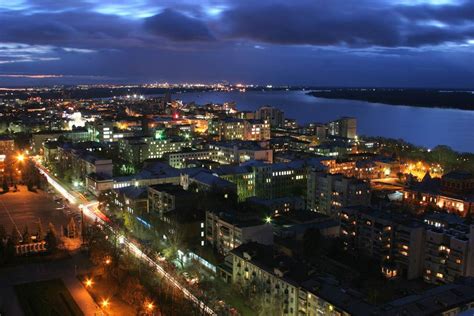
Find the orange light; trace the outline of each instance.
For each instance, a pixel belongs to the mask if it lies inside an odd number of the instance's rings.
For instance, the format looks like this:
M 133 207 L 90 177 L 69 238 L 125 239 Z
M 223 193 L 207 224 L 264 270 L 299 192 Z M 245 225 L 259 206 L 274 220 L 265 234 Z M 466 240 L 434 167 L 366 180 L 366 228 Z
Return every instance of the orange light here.
M 19 154 L 17 157 L 17 159 L 19 162 L 23 162 L 25 160 L 25 156 L 23 154 Z
M 86 279 L 85 282 L 86 287 L 91 287 L 93 283 L 92 279 Z
M 150 302 L 146 304 L 147 309 L 149 310 L 153 310 L 154 309 L 154 305 L 153 302 Z
M 106 259 L 105 263 L 108 265 L 112 262 L 111 261 L 110 259 Z
M 104 301 L 103 299 L 101 303 L 102 307 L 103 307 L 105 308 L 109 306 L 109 301 L 108 299 L 104 299 Z

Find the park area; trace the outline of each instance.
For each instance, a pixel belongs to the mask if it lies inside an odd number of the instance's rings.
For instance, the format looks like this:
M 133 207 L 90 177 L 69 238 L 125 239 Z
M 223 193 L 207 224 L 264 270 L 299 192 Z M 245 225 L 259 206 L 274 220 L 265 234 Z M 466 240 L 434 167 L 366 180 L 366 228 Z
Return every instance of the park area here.
M 74 300 L 61 279 L 54 279 L 52 280 L 15 285 L 15 292 L 16 292 L 21 306 L 25 316 L 50 316 L 54 315 L 69 316 L 79 316 L 84 315 Z

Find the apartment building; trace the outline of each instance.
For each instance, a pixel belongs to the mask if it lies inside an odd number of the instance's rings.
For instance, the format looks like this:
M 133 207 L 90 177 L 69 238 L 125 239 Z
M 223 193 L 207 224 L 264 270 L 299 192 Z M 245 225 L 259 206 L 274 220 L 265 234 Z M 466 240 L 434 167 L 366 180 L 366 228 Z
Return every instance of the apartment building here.
M 168 158 L 169 165 L 175 168 L 181 169 L 186 167 L 188 161 L 200 161 L 211 160 L 212 154 L 211 150 L 198 150 L 186 149 L 178 152 L 168 153 L 164 155 Z
M 313 211 L 323 213 L 327 215 L 337 217 L 339 211 L 342 207 L 355 206 L 359 205 L 366 206 L 370 203 L 371 192 L 369 183 L 355 178 L 350 178 L 346 177 L 341 174 L 330 174 L 317 170 L 311 170 L 308 175 L 307 188 L 307 208 Z
M 223 164 L 238 164 L 252 160 L 257 160 L 269 163 L 273 163 L 273 150 L 260 143 L 252 141 L 224 141 L 211 143 L 207 146 L 211 154 L 210 159 Z
M 357 133 L 357 122 L 356 118 L 350 117 L 343 117 L 339 119 L 328 123 L 328 134 L 332 136 L 336 136 L 341 137 L 353 139 L 356 137 Z
M 118 141 L 119 147 L 119 157 L 133 164 L 140 164 L 147 159 L 162 158 L 166 153 L 178 152 L 185 148 L 191 147 L 191 141 L 181 137 L 159 138 L 151 137 L 133 136 L 135 137 L 126 137 L 122 138 Z
M 278 315 L 298 315 L 298 294 L 299 288 L 298 281 L 299 273 L 304 271 L 297 268 L 298 263 L 288 257 L 277 254 L 273 251 L 273 247 L 252 242 L 241 245 L 230 252 L 232 267 L 232 284 L 238 284 L 244 288 L 253 288 L 255 295 L 261 295 L 263 300 L 272 307 L 272 313 Z
M 229 117 L 222 119 L 214 119 L 209 121 L 208 126 L 208 134 L 215 137 L 219 140 L 258 140 L 258 141 L 270 139 L 270 125 L 267 120 L 255 120 L 253 119 L 247 120 L 236 118 Z
M 474 272 L 473 261 L 474 249 L 471 248 L 474 246 L 474 225 L 469 227 L 465 226 L 459 226 L 455 228 L 430 228 L 426 230 L 424 267 L 423 276 L 426 282 L 438 284 L 447 283 L 451 283 L 461 276 L 473 276 Z
M 285 122 L 284 116 L 284 112 L 277 108 L 270 106 L 263 106 L 256 111 L 255 114 L 256 119 L 268 121 L 270 125 L 272 128 L 283 127 Z
M 206 211 L 206 238 L 207 242 L 220 253 L 225 255 L 233 249 L 245 243 L 253 241 L 265 245 L 269 245 L 273 244 L 273 234 L 272 225 L 259 218 L 252 215 L 229 211 L 225 212 L 218 212 Z
M 414 279 L 422 276 L 423 258 L 424 227 L 421 223 L 414 221 L 410 218 L 387 212 L 366 207 L 351 207 L 342 209 L 340 213 L 341 233 L 341 237 L 347 250 L 352 251 L 356 250 L 361 251 L 378 260 L 381 266 L 381 271 L 389 278 L 398 276 L 402 276 L 408 279 Z
M 444 227 L 430 225 L 407 214 L 390 212 L 368 208 L 352 207 L 342 209 L 340 216 L 341 233 L 346 249 L 362 251 L 380 262 L 382 271 L 388 278 L 399 276 L 409 279 L 423 277 L 426 282 L 437 284 L 451 283 L 461 277 L 469 277 L 474 275 L 473 261 L 474 252 L 471 248 L 474 243 L 474 226 L 459 224 Z M 431 218 L 426 222 L 432 222 Z

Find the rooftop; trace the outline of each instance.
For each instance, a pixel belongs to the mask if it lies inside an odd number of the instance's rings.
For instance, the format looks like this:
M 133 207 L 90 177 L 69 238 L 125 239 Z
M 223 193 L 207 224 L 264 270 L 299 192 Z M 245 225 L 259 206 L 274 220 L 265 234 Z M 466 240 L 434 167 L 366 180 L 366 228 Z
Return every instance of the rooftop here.
M 387 316 L 404 315 L 434 315 L 439 314 L 443 311 L 447 311 L 451 309 L 474 301 L 474 285 L 472 277 L 453 284 L 442 285 L 426 291 L 422 293 L 405 297 L 391 302 L 384 305 L 378 309 L 379 313 Z

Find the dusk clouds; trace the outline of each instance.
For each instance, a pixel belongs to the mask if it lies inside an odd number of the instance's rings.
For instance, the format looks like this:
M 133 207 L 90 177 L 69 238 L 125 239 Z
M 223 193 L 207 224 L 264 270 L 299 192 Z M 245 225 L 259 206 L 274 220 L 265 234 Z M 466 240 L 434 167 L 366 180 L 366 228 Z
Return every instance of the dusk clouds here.
M 187 75 L 195 80 L 252 80 L 251 69 L 267 70 L 267 75 L 260 74 L 254 79 L 278 82 L 322 82 L 312 73 L 300 73 L 301 78 L 282 78 L 279 73 L 272 71 L 272 62 L 291 61 L 297 69 L 300 63 L 314 62 L 317 66 L 322 58 L 345 64 L 352 60 L 366 63 L 369 71 L 375 71 L 383 64 L 393 64 L 393 58 L 413 62 L 423 54 L 424 77 L 433 72 L 426 59 L 432 58 L 432 68 L 438 68 L 442 63 L 452 71 L 460 71 L 459 76 L 469 76 L 474 72 L 473 66 L 460 67 L 460 63 L 474 57 L 474 1 L 422 0 L 414 1 L 396 0 L 304 0 L 286 1 L 272 0 L 250 1 L 205 1 L 107 0 L 103 1 L 83 0 L 13 0 L 0 5 L 0 73 L 44 72 L 49 69 L 69 75 L 97 75 L 99 70 L 118 80 L 149 80 L 155 79 L 183 80 L 188 72 L 202 71 L 226 60 L 227 70 Z M 174 68 L 173 73 L 167 73 L 161 63 L 181 65 L 184 58 L 189 71 Z M 334 78 L 344 76 L 343 71 L 335 69 Z M 129 67 L 126 62 L 139 57 L 143 65 L 134 60 Z M 100 69 L 87 67 L 100 64 Z M 146 63 L 155 63 L 145 68 Z

